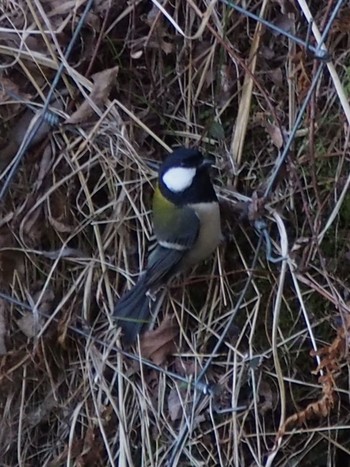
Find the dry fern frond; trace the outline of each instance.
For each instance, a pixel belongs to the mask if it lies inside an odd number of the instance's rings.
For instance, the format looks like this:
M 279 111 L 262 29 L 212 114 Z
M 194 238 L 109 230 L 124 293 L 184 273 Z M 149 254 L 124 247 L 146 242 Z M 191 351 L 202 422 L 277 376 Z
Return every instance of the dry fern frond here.
M 285 421 L 283 425 L 279 430 L 277 436 L 277 440 L 285 435 L 286 430 L 305 423 L 306 421 L 317 418 L 323 418 L 328 417 L 335 404 L 336 397 L 335 392 L 335 379 L 340 375 L 340 365 L 346 354 L 348 345 L 348 337 L 350 329 L 350 316 L 345 316 L 343 325 L 338 328 L 336 337 L 331 344 L 316 351 L 312 350 L 310 353 L 311 356 L 318 356 L 322 358 L 320 363 L 313 373 L 316 374 L 322 372 L 326 372 L 319 377 L 318 381 L 322 386 L 322 397 L 318 400 L 309 404 L 306 408 L 288 417 Z

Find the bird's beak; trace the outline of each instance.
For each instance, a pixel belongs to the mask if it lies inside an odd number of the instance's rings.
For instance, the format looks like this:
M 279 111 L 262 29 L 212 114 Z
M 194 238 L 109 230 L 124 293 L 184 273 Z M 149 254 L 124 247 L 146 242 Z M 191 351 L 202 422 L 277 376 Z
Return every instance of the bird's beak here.
M 210 158 L 206 157 L 208 158 L 204 158 L 200 166 L 202 168 L 208 168 L 213 166 L 215 162 L 214 158 Z

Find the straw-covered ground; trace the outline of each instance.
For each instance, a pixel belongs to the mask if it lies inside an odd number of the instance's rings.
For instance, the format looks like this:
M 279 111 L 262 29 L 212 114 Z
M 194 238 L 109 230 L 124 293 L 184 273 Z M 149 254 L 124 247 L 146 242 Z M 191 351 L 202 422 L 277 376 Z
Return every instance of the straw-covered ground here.
M 263 26 L 220 0 L 127 1 L 5 0 L 0 3 L 0 172 L 0 464 L 6 466 L 128 466 L 253 466 L 257 465 L 298 466 L 346 465 L 350 457 L 350 420 L 348 355 L 349 307 L 349 177 L 350 8 L 345 0 L 335 19 L 336 0 L 307 1 L 255 0 L 234 3 L 269 21 Z M 155 305 L 159 312 L 153 327 L 132 352 L 136 360 L 120 352 L 119 334 L 112 320 L 113 303 L 133 284 L 147 260 L 147 246 L 152 233 L 150 203 L 156 176 L 154 168 L 172 146 L 197 147 L 216 158 L 213 177 L 222 208 L 223 242 L 217 254 L 189 274 L 174 280 Z M 319 30 L 327 30 L 328 61 L 315 58 Z M 289 138 L 292 143 L 275 177 L 271 178 Z M 284 36 L 285 31 L 300 38 L 306 45 Z M 309 7 L 314 26 L 308 29 Z M 49 98 L 49 111 L 41 111 Z M 302 109 L 300 125 L 294 124 Z

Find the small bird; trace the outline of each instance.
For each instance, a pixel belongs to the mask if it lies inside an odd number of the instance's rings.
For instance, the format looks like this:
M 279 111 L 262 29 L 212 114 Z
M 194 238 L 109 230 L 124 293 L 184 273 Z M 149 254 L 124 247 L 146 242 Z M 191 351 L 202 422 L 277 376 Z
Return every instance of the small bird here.
M 136 285 L 123 295 L 115 307 L 113 316 L 122 330 L 124 345 L 131 345 L 136 339 L 151 316 L 150 310 L 149 295 L 167 283 L 173 276 L 208 257 L 217 247 L 222 237 L 221 229 L 219 204 L 208 171 L 213 162 L 205 158 L 197 149 L 178 148 L 167 157 L 160 167 L 158 181 L 153 198 L 153 223 L 156 245 L 149 256 L 147 267 L 140 275 Z

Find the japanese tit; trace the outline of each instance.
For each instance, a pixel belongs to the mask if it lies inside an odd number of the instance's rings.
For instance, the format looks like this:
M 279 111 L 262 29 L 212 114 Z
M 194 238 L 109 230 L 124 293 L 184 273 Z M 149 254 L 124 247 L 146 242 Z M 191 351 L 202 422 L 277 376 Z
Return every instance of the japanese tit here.
M 118 326 L 122 327 L 123 343 L 129 345 L 133 343 L 149 320 L 150 316 L 150 294 L 169 281 L 176 274 L 208 257 L 217 247 L 221 239 L 220 213 L 218 201 L 208 171 L 213 162 L 203 158 L 202 154 L 196 149 L 179 148 L 167 157 L 159 169 L 159 176 L 153 199 L 153 221 L 156 240 L 156 246 L 149 255 L 147 268 L 141 273 L 135 286 L 125 293 L 116 305 L 113 314 Z

